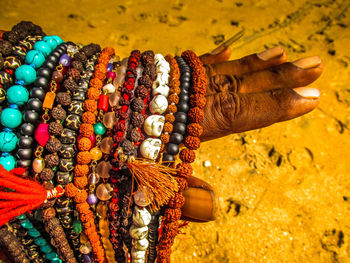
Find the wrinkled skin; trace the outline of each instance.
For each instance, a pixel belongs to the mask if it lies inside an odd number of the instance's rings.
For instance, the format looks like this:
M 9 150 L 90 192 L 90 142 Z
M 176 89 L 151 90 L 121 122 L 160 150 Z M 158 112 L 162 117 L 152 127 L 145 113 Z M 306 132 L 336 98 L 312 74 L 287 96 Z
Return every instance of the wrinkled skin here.
M 268 126 L 274 123 L 288 120 L 298 117 L 311 111 L 319 104 L 320 93 L 317 89 L 306 87 L 322 75 L 323 65 L 319 57 L 312 57 L 291 62 L 287 62 L 287 56 L 282 48 L 276 47 L 263 53 L 250 55 L 237 60 L 229 61 L 230 53 L 230 47 L 220 47 L 216 49 L 216 54 L 209 53 L 199 56 L 206 68 L 209 85 L 206 96 L 207 102 L 204 110 L 205 116 L 201 124 L 204 130 L 200 141 L 213 140 L 234 133 L 243 132 Z M 217 197 L 210 185 L 197 178 L 192 178 L 189 182 L 189 189 L 184 192 L 186 202 L 183 211 L 184 218 L 191 221 L 200 222 L 214 220 L 217 213 Z

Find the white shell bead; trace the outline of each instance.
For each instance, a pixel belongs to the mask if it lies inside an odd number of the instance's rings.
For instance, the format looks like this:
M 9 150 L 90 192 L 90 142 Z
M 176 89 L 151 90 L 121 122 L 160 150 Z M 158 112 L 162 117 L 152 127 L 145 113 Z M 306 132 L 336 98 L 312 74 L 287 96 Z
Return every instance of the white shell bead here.
M 114 93 L 116 89 L 114 85 L 110 83 L 108 84 L 107 84 L 102 88 L 103 90 L 104 91 L 109 94 Z
M 152 114 L 157 114 L 155 113 L 161 114 L 165 112 L 168 106 L 168 102 L 166 97 L 162 95 L 156 95 L 152 100 L 150 103 L 150 110 Z
M 147 117 L 144 123 L 144 129 L 147 135 L 152 136 L 158 137 L 161 135 L 164 125 L 165 121 L 165 117 L 161 115 L 152 115 L 148 117 Z
M 134 246 L 135 250 L 146 251 L 149 245 L 149 243 L 147 239 L 148 238 L 143 238 L 145 239 L 133 240 L 132 239 L 133 248 Z
M 144 140 L 141 145 L 140 148 L 141 155 L 145 158 L 149 159 L 154 160 L 156 159 L 160 151 L 161 146 L 162 144 L 160 139 L 152 138 L 148 138 Z
M 134 239 L 142 239 L 147 237 L 148 231 L 148 227 L 146 226 L 142 227 L 138 227 L 135 225 L 131 225 L 129 232 L 131 237 Z
M 151 219 L 151 215 L 147 209 L 145 208 L 140 208 L 136 206 L 133 213 L 133 223 L 135 226 L 142 227 L 146 226 L 150 223 Z
M 142 260 L 142 259 L 144 260 L 145 259 L 146 251 L 142 251 L 136 250 L 133 248 L 131 252 L 131 253 L 133 260 L 134 263 L 134 260 Z

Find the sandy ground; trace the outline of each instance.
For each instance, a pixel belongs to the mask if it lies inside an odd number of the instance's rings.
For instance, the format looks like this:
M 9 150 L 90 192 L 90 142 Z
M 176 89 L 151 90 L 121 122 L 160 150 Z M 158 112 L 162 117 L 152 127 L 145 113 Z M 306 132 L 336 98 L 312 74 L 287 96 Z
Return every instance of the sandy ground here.
M 322 93 L 320 106 L 310 114 L 294 120 L 259 130 L 233 135 L 211 142 L 203 143 L 196 164 L 196 175 L 210 182 L 217 189 L 222 209 L 217 221 L 203 224 L 192 224 L 178 239 L 174 247 L 173 262 L 350 262 L 350 200 L 349 157 L 350 151 L 349 129 L 350 121 L 350 50 L 350 0 L 328 0 L 309 1 L 301 0 L 277 1 L 273 0 L 255 1 L 219 0 L 201 1 L 158 1 L 124 1 L 76 0 L 7 1 L 1 0 L 0 17 L 1 28 L 8 29 L 21 20 L 30 20 L 42 26 L 46 33 L 59 35 L 66 40 L 85 43 L 94 42 L 115 47 L 120 57 L 127 56 L 130 50 L 136 48 L 143 50 L 152 49 L 158 52 L 177 54 L 186 49 L 192 49 L 199 53 L 208 51 L 243 28 L 246 32 L 243 38 L 235 44 L 232 59 L 263 50 L 279 44 L 287 51 L 291 60 L 306 56 L 321 55 L 325 65 L 325 71 L 319 80 L 312 85 L 321 89 Z M 204 161 L 210 161 L 210 167 L 204 167 Z

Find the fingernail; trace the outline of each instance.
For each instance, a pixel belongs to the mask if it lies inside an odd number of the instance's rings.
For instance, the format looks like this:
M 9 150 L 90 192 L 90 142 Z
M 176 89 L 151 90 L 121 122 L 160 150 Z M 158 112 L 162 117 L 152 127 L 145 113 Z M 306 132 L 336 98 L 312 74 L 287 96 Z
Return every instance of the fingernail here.
M 219 46 L 213 50 L 208 54 L 210 54 L 214 55 L 219 53 L 223 51 L 225 49 L 231 45 L 235 42 L 239 40 L 243 35 L 244 33 L 244 29 L 242 30 L 227 40 Z
M 301 59 L 294 62 L 292 63 L 295 65 L 303 69 L 307 69 L 312 68 L 318 66 L 321 62 L 321 58 L 318 56 L 313 56 L 315 57 L 310 57 Z
M 279 46 L 275 46 L 277 47 L 271 48 L 263 52 L 257 54 L 258 57 L 263 60 L 266 61 L 279 56 L 282 55 L 282 54 L 284 50 Z
M 292 89 L 301 96 L 307 98 L 320 98 L 320 92 L 319 90 L 315 88 L 305 87 L 301 87 L 297 88 Z

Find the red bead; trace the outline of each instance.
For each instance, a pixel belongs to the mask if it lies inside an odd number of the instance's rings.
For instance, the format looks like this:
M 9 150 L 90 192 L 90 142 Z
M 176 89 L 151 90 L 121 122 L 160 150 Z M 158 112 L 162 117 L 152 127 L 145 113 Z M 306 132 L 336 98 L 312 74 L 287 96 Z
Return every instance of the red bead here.
M 112 79 L 113 81 L 116 76 L 116 73 L 112 71 L 111 71 L 107 73 L 107 79 Z
M 128 106 L 127 105 L 123 105 L 121 108 L 121 111 L 126 112 L 128 110 Z
M 99 98 L 98 107 L 98 109 L 102 109 L 105 113 L 106 112 L 108 111 L 109 99 L 107 95 L 101 94 Z

